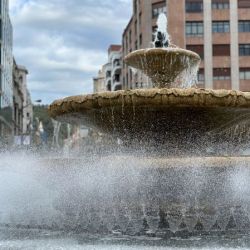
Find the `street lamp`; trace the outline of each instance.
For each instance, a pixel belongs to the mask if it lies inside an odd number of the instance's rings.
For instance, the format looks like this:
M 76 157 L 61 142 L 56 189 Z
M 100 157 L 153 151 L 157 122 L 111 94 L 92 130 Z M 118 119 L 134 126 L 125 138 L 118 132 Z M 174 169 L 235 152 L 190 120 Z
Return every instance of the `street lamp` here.
M 33 104 L 32 103 L 28 103 L 28 104 L 22 107 L 23 110 L 29 106 Z M 33 102 L 37 103 L 41 103 L 43 101 L 40 99 L 36 100 Z

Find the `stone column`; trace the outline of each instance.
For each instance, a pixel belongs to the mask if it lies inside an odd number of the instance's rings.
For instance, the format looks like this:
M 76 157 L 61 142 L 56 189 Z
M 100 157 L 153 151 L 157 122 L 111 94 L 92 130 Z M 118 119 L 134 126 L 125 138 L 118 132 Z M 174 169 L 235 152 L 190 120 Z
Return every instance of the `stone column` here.
M 239 1 L 231 0 L 230 1 L 230 31 L 231 41 L 230 45 L 231 53 L 231 83 L 232 89 L 238 90 L 240 89 L 239 82 L 239 58 L 238 31 L 238 6 L 237 2 Z
M 209 89 L 213 88 L 213 63 L 212 44 L 212 5 L 211 0 L 203 0 L 203 4 L 204 22 L 204 58 L 205 78 L 205 88 Z

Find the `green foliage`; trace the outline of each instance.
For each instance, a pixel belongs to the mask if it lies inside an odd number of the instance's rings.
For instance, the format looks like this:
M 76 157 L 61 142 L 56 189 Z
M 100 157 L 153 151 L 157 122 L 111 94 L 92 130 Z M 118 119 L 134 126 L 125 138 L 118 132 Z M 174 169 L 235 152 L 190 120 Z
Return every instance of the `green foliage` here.
M 47 134 L 48 138 L 48 144 L 51 144 L 53 136 L 53 126 L 51 118 L 49 117 L 48 110 L 48 105 L 34 105 L 33 108 L 33 117 L 34 131 L 37 131 L 37 126 L 36 117 L 40 120 L 38 121 L 42 121 L 44 130 Z M 59 135 L 59 141 L 60 145 L 63 145 L 63 141 L 66 137 L 67 139 L 67 124 L 63 123 L 61 126 L 60 132 Z
M 34 105 L 33 108 L 33 117 L 34 131 L 37 131 L 37 126 L 36 117 L 40 120 L 38 121 L 42 121 L 44 129 L 44 131 L 46 131 L 48 138 L 48 140 L 49 144 L 52 140 L 53 136 L 53 126 L 52 121 L 48 114 L 48 105 Z

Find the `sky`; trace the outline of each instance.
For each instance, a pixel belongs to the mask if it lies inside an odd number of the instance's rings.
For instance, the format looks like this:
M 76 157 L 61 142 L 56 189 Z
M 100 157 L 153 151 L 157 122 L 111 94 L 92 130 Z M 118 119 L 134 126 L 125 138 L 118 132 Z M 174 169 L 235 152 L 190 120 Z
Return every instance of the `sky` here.
M 132 0 L 9 0 L 10 8 L 10 15 L 13 27 L 14 37 L 13 53 L 17 63 L 26 67 L 29 71 L 28 80 L 28 87 L 31 93 L 32 100 L 42 99 L 42 104 L 50 104 L 53 100 L 72 95 L 76 95 L 88 93 L 92 93 L 93 89 L 93 78 L 97 73 L 101 66 L 107 62 L 107 49 L 110 44 L 120 44 L 122 39 L 122 33 L 127 24 L 132 13 Z

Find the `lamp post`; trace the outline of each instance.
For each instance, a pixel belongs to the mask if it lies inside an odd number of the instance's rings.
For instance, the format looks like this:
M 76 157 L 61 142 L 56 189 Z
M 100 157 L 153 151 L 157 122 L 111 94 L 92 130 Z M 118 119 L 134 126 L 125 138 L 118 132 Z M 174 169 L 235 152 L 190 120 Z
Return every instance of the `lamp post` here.
M 23 110 L 28 107 L 32 105 L 31 101 L 30 103 L 29 103 L 26 105 L 22 107 L 22 111 Z M 43 101 L 40 99 L 36 100 L 33 102 L 40 103 Z

